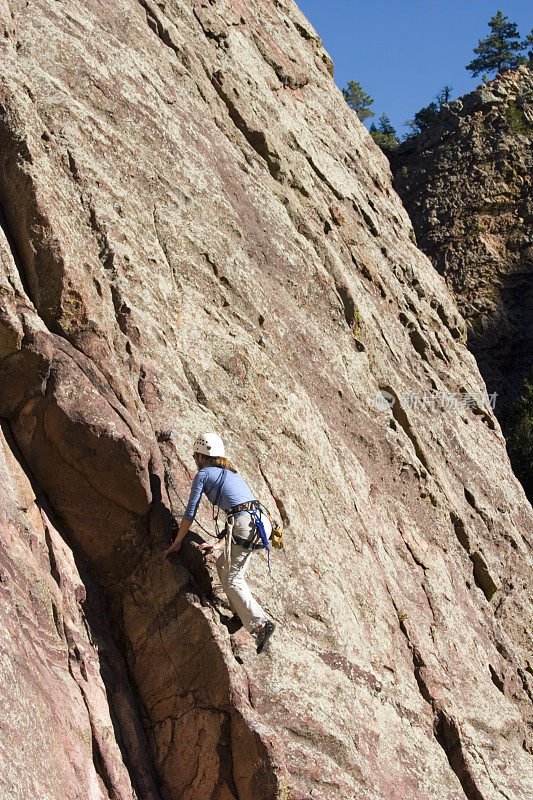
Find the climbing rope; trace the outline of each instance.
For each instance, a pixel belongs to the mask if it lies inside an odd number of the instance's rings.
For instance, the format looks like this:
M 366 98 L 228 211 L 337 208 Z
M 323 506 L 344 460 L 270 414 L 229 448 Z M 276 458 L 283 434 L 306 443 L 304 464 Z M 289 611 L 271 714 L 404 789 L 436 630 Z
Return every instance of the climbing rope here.
M 166 477 L 171 487 L 178 498 L 183 507 L 186 509 L 187 505 L 183 500 L 179 494 L 173 480 L 168 467 L 166 461 L 163 460 L 163 464 Z M 197 521 L 194 523 L 208 536 L 212 538 L 218 539 L 217 536 L 210 533 Z

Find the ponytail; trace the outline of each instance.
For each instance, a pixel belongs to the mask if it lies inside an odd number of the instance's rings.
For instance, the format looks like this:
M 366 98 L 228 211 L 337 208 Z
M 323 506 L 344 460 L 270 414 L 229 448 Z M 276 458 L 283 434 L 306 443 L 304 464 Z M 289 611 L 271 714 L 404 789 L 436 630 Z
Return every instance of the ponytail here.
M 227 469 L 235 473 L 238 471 L 227 458 L 223 457 L 208 456 L 204 455 L 204 466 L 213 466 Z

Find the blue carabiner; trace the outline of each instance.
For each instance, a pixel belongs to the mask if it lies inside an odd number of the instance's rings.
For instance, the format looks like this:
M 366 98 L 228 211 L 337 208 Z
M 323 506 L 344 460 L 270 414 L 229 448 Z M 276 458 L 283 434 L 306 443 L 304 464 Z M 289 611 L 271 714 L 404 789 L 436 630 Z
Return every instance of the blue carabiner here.
M 260 512 L 256 511 L 250 512 L 256 524 L 258 532 L 263 543 L 263 544 L 267 551 L 267 555 L 269 572 L 271 574 L 270 564 L 269 562 L 270 550 L 264 524 L 261 519 Z

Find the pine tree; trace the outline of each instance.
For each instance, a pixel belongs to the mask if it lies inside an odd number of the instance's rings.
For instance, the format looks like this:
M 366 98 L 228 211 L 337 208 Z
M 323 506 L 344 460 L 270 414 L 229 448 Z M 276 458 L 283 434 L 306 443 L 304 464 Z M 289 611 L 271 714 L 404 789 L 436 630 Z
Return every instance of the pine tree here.
M 520 64 L 525 62 L 524 57 L 520 55 L 527 45 L 519 41 L 520 37 L 516 23 L 507 22 L 508 17 L 503 15 L 502 11 L 498 10 L 497 15 L 490 19 L 489 24 L 491 32 L 486 38 L 479 40 L 478 45 L 474 50 L 477 55 L 466 68 L 475 76 L 483 72 L 496 74 L 509 69 L 514 69 Z
M 387 115 L 384 112 L 380 117 L 378 127 L 373 122 L 369 130 L 372 137 L 376 143 L 386 154 L 389 153 L 396 148 L 399 144 L 396 131 Z
M 380 116 L 379 121 L 378 130 L 383 134 L 389 136 L 396 136 L 396 132 L 388 116 L 384 113 Z
M 439 104 L 439 109 L 443 104 L 447 104 L 451 99 L 453 89 L 454 88 L 447 84 L 436 94 L 435 98 Z
M 433 100 L 428 106 L 424 107 L 414 114 L 414 118 L 406 121 L 404 124 L 410 128 L 413 133 L 409 135 L 415 135 L 419 133 L 436 119 L 439 111 L 439 106 Z
M 353 81 L 349 81 L 347 87 L 341 90 L 347 103 L 357 114 L 360 121 L 363 121 L 368 118 L 374 116 L 374 112 L 368 108 L 375 101 L 371 96 L 365 93 L 360 83 Z
M 531 33 L 526 35 L 526 38 L 524 44 L 525 48 L 530 48 L 527 53 L 529 61 L 528 62 L 530 69 L 533 69 L 533 27 Z

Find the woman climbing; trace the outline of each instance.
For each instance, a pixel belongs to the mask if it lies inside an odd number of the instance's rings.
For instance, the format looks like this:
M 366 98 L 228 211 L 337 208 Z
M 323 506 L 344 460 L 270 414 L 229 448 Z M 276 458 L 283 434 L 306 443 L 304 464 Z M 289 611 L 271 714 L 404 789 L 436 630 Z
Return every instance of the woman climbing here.
M 178 550 L 196 515 L 202 492 L 206 494 L 211 503 L 226 512 L 227 518 L 225 531 L 217 544 L 204 543 L 198 548 L 206 554 L 224 547 L 216 563 L 219 578 L 233 610 L 240 618 L 245 628 L 255 637 L 258 653 L 263 651 L 276 627 L 253 597 L 244 576 L 252 553 L 255 549 L 264 547 L 271 531 L 271 524 L 267 512 L 254 497 L 247 484 L 234 467 L 225 457 L 225 449 L 221 437 L 214 433 L 207 433 L 199 436 L 194 443 L 193 455 L 198 471 L 193 480 L 188 504 L 174 542 L 162 555 L 167 556 Z

